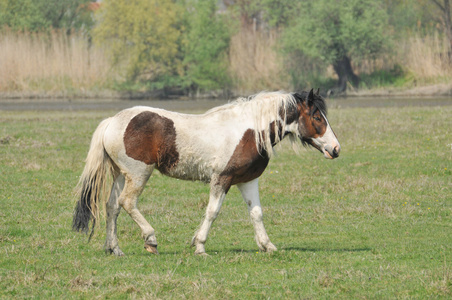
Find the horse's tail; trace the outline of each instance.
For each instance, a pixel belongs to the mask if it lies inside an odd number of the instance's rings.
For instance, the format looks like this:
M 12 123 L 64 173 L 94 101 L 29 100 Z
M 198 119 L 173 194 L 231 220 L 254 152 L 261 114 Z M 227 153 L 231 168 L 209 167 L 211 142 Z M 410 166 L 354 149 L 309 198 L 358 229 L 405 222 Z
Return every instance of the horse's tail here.
M 101 198 L 105 198 L 109 196 L 106 187 L 107 180 L 114 171 L 113 163 L 104 148 L 103 141 L 104 133 L 112 118 L 109 118 L 101 122 L 95 131 L 92 138 L 89 151 L 86 160 L 86 164 L 77 186 L 77 190 L 79 197 L 74 211 L 73 218 L 72 229 L 75 231 L 88 233 L 90 220 L 92 219 L 92 226 L 89 240 L 93 236 L 95 223 L 99 216 L 99 206 Z

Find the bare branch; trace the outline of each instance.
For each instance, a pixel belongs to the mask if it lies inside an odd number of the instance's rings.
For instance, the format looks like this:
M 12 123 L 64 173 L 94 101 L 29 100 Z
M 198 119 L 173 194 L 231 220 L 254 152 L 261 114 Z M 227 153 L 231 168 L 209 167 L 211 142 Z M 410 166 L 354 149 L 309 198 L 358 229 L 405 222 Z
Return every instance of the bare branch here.
M 445 7 L 442 5 L 441 4 L 438 0 L 431 0 L 443 11 L 445 11 Z

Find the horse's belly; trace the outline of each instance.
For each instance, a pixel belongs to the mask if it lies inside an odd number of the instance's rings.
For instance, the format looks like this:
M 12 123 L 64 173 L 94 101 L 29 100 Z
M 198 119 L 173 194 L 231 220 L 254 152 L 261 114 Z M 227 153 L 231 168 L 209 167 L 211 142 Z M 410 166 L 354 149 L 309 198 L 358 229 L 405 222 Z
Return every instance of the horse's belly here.
M 165 175 L 176 178 L 185 180 L 200 181 L 208 183 L 211 179 L 213 172 L 213 168 L 204 163 L 199 163 L 192 161 L 195 159 L 191 159 L 188 161 L 181 159 L 175 168 L 168 170 L 162 170 L 158 168 L 159 171 Z
M 221 139 L 217 136 L 213 139 L 214 134 L 211 132 L 199 132 L 193 129 L 190 136 L 185 132 L 178 132 L 176 143 L 179 159 L 176 166 L 167 171 L 166 175 L 187 180 L 193 180 L 206 182 L 210 182 L 213 174 L 218 174 L 222 172 L 232 154 L 234 142 L 231 137 Z

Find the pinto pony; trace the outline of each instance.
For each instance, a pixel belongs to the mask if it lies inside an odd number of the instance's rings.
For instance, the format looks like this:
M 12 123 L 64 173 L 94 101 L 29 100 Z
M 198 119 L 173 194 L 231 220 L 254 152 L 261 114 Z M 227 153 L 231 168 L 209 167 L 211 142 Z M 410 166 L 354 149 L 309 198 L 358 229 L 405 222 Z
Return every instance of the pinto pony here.
M 269 252 L 277 250 L 270 240 L 264 227 L 258 188 L 258 178 L 266 168 L 273 152 L 273 146 L 287 136 L 294 143 L 298 138 L 305 145 L 313 146 L 330 159 L 339 157 L 340 145 L 326 118 L 326 106 L 323 98 L 312 90 L 308 92 L 294 93 L 275 92 L 258 94 L 249 98 L 241 98 L 231 103 L 214 108 L 201 115 L 182 114 L 155 108 L 139 106 L 124 110 L 100 123 L 93 135 L 84 170 L 79 181 L 80 197 L 75 208 L 73 219 L 73 230 L 87 233 L 92 219 L 91 238 L 101 202 L 106 202 L 106 236 L 105 251 L 120 256 L 125 255 L 118 246 L 117 219 L 121 206 L 140 227 L 146 250 L 157 255 L 157 242 L 154 230 L 137 208 L 137 200 L 154 169 L 167 176 L 188 180 L 198 180 L 210 184 L 210 196 L 204 220 L 192 240 L 192 246 L 196 247 L 195 254 L 205 255 L 205 245 L 209 229 L 219 213 L 223 201 L 232 184 L 238 187 L 248 208 L 255 232 L 255 239 L 260 250 Z M 110 175 L 113 179 L 112 187 L 107 187 L 106 181 Z

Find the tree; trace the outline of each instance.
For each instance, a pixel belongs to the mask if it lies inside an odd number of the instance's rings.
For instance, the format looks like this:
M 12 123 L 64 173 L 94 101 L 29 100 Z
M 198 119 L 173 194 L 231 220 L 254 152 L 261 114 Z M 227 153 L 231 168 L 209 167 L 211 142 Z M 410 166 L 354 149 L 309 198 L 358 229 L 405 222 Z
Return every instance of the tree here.
M 94 31 L 94 41 L 109 45 L 115 62 L 127 60 L 127 81 L 138 81 L 155 83 L 153 88 L 163 88 L 165 84 L 161 82 L 182 74 L 181 39 L 181 19 L 182 11 L 180 6 L 173 1 L 167 0 L 104 0 L 98 15 L 98 25 Z
M 35 0 L 40 5 L 40 10 L 44 16 L 44 18 L 50 22 L 52 28 L 66 30 L 68 34 L 73 30 L 79 30 L 85 28 L 90 29 L 94 23 L 92 17 L 92 13 L 89 9 L 90 0 Z
M 284 39 L 286 50 L 290 52 L 300 51 L 304 55 L 313 59 L 319 59 L 324 62 L 332 65 L 339 78 L 338 87 L 340 91 L 345 91 L 347 82 L 351 82 L 356 87 L 359 83 L 359 78 L 353 71 L 351 64 L 352 59 L 357 60 L 371 57 L 383 51 L 387 43 L 387 15 L 380 2 L 376 0 L 308 0 L 301 7 L 302 11 L 292 24 L 288 26 Z
M 89 29 L 93 23 L 90 12 L 87 9 L 87 4 L 92 1 L 86 0 L 0 0 L 0 25 L 7 26 L 15 30 L 36 31 L 44 31 L 51 28 L 56 29 L 63 29 L 69 32 L 73 30 L 78 30 L 85 27 Z
M 227 51 L 229 47 L 230 32 L 222 15 L 217 14 L 217 0 L 195 0 L 189 4 L 188 29 L 184 63 L 186 67 L 186 77 L 192 91 L 205 90 L 211 90 L 224 88 L 230 80 L 227 73 Z
M 0 0 L 0 4 L 1 8 L 0 13 L 0 23 L 2 27 L 6 26 L 11 28 L 14 30 L 19 30 L 36 31 L 50 26 L 50 22 L 45 19 L 41 11 L 38 3 L 31 0 Z
M 440 9 L 441 13 L 441 20 L 443 25 L 444 31 L 449 41 L 449 56 L 451 56 L 452 54 L 452 27 L 451 14 L 451 10 L 450 1 L 448 0 L 432 0 L 437 6 Z
M 273 28 L 278 28 L 287 26 L 288 22 L 292 19 L 297 17 L 298 8 L 300 7 L 301 2 L 292 0 L 258 0 L 262 3 L 258 6 L 260 6 L 264 13 L 264 17 L 269 26 Z
M 232 0 L 228 1 L 224 1 L 224 2 L 232 12 L 240 21 L 240 26 L 243 28 L 257 27 L 257 22 L 260 21 L 260 16 L 262 7 L 261 6 L 261 0 Z

